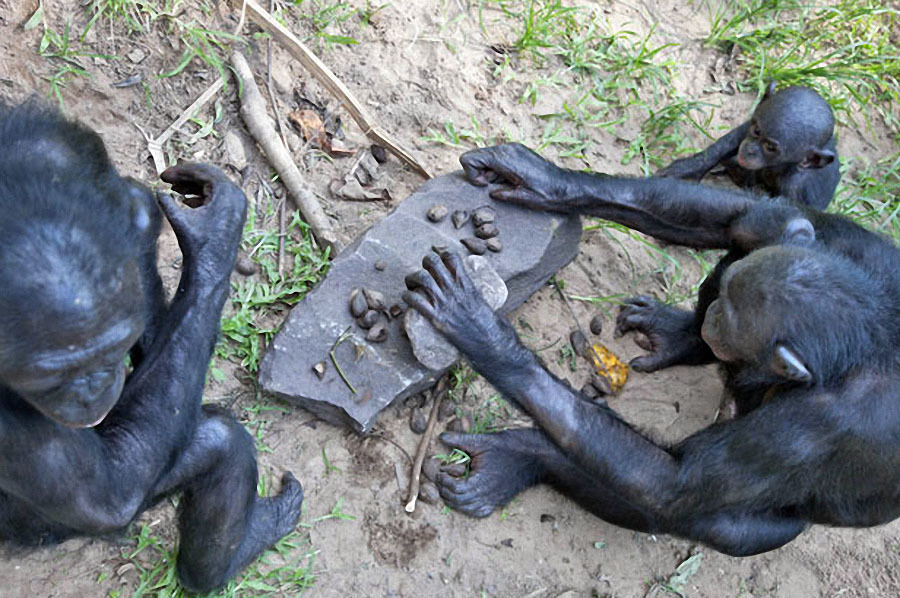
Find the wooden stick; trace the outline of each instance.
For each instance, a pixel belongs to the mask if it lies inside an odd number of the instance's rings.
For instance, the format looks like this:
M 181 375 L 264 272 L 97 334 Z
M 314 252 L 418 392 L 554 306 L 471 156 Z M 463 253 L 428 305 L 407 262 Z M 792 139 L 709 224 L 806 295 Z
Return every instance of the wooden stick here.
M 421 471 L 427 451 L 434 434 L 434 430 L 441 404 L 447 392 L 449 384 L 448 376 L 444 375 L 437 383 L 434 393 L 434 400 L 427 425 L 419 444 L 414 462 L 412 467 L 410 484 L 408 496 L 408 502 L 405 507 L 406 512 L 410 513 L 414 512 L 419 492 L 421 477 Z
M 237 50 L 232 54 L 231 61 L 236 75 L 240 81 L 242 92 L 240 113 L 251 134 L 263 150 L 272 165 L 278 173 L 287 190 L 309 225 L 316 239 L 321 246 L 330 248 L 333 257 L 342 247 L 335 234 L 328 219 L 313 193 L 305 183 L 287 148 L 283 145 L 266 111 L 266 105 L 258 88 L 246 59 Z
M 363 131 L 366 136 L 387 149 L 427 179 L 432 175 L 404 148 L 390 137 L 382 128 L 375 124 L 375 120 L 352 93 L 317 56 L 292 33 L 253 0 L 233 0 L 236 5 L 239 1 L 247 13 L 262 29 L 270 34 L 280 43 L 321 83 L 334 95 L 340 99 L 344 107 Z

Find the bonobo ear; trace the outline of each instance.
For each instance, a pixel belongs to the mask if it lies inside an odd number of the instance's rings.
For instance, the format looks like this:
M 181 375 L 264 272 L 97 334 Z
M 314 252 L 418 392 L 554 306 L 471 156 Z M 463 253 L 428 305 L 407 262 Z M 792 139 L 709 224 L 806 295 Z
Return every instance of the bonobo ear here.
M 815 231 L 813 226 L 810 221 L 801 217 L 790 219 L 786 225 L 779 242 L 783 245 L 804 246 L 810 246 L 815 240 Z
M 774 95 L 776 90 L 776 83 L 773 81 L 767 85 L 763 97 L 763 101 L 764 101 Z
M 799 164 L 800 168 L 808 168 L 812 169 L 817 168 L 821 168 L 833 162 L 835 158 L 834 152 L 828 150 L 812 149 L 807 152 L 807 154 Z
M 812 381 L 812 376 L 798 355 L 790 349 L 782 344 L 777 344 L 772 360 L 772 368 L 776 374 L 788 380 L 796 382 L 808 383 Z

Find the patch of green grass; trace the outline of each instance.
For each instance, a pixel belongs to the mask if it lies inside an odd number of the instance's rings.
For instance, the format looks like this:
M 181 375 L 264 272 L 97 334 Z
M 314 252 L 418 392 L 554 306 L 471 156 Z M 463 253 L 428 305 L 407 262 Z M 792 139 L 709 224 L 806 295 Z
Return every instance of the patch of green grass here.
M 883 232 L 896 240 L 900 239 L 900 152 L 870 163 L 850 158 L 841 157 L 845 161 L 843 178 L 829 210 L 846 215 L 873 229 Z
M 373 15 L 384 6 L 373 7 L 367 0 L 365 9 L 357 10 L 347 2 L 340 0 L 294 0 L 293 5 L 304 10 L 298 14 L 302 21 L 306 21 L 313 32 L 313 38 L 317 46 L 327 46 L 331 44 L 354 45 L 359 44 L 356 39 L 342 31 L 348 21 L 356 17 L 364 24 L 368 24 Z
M 279 238 L 277 227 L 258 223 L 255 211 L 250 209 L 241 245 L 249 257 L 260 266 L 260 275 L 233 282 L 233 291 L 229 297 L 234 310 L 221 318 L 222 339 L 216 346 L 216 356 L 238 362 L 252 374 L 257 373 L 262 348 L 271 338 L 280 322 L 280 318 L 273 317 L 276 306 L 290 306 L 300 301 L 328 271 L 328 251 L 321 251 L 314 244 L 309 226 L 302 221 L 299 211 L 289 212 L 284 241 L 284 272 L 279 272 L 277 261 Z M 274 221 L 274 206 L 270 200 L 265 220 Z
M 313 585 L 315 579 L 312 568 L 315 552 L 310 547 L 308 533 L 294 532 L 283 538 L 262 555 L 241 574 L 222 589 L 203 595 L 208 598 L 268 597 L 272 596 L 297 595 Z M 150 525 L 144 524 L 134 539 L 136 545 L 122 551 L 121 558 L 138 572 L 137 586 L 129 592 L 121 590 L 110 590 L 107 595 L 111 598 L 140 598 L 147 597 L 186 598 L 198 595 L 185 591 L 178 582 L 175 566 L 178 550 L 169 547 L 169 543 L 155 535 Z
M 896 36 L 900 21 L 900 9 L 879 0 L 839 0 L 835 2 L 800 2 L 796 0 L 771 0 L 755 1 L 740 0 L 719 3 L 713 12 L 708 43 L 725 51 L 737 51 L 737 62 L 746 77 L 739 83 L 742 89 L 761 90 L 771 80 L 783 85 L 807 85 L 815 88 L 829 100 L 834 108 L 852 120 L 861 113 L 865 117 L 873 109 L 886 119 L 896 122 L 897 104 L 900 99 L 900 52 Z

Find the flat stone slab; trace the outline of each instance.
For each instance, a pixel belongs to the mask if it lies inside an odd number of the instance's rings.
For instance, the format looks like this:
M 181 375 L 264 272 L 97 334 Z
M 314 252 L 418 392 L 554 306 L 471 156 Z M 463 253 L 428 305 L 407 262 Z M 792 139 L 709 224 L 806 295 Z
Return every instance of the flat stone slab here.
M 523 303 L 529 296 L 544 285 L 555 272 L 575 257 L 581 235 L 581 222 L 579 217 L 533 211 L 490 200 L 488 187 L 476 187 L 467 182 L 460 171 L 430 180 L 335 258 L 325 279 L 291 310 L 260 363 L 259 383 L 265 391 L 301 405 L 329 422 L 348 424 L 361 433 L 371 430 L 379 413 L 388 405 L 429 388 L 449 367 L 430 369 L 417 360 L 405 335 L 403 316 L 389 317 L 386 312 L 378 316 L 388 331 L 385 342 L 366 341 L 367 330 L 359 326 L 349 309 L 350 293 L 356 288 L 372 289 L 384 295 L 386 307 L 399 305 L 406 309 L 400 295 L 405 290 L 404 277 L 421 267 L 421 259 L 436 246 L 445 246 L 465 256 L 469 253 L 460 240 L 475 237 L 471 219 L 458 229 L 450 216 L 460 209 L 472 214 L 478 207 L 492 207 L 503 248 L 498 254 L 488 251 L 483 256 L 506 284 L 509 296 L 498 311 L 506 313 Z M 448 215 L 436 223 L 429 220 L 426 213 L 437 204 L 447 207 Z M 325 363 L 324 375 L 317 374 L 312 368 L 321 361 Z M 344 340 L 334 347 L 343 334 Z

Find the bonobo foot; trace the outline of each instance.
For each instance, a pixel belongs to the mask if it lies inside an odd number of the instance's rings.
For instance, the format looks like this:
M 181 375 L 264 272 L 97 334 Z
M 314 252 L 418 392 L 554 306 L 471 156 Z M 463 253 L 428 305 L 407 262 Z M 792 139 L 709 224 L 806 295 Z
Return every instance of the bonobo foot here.
M 648 296 L 637 296 L 626 300 L 617 317 L 616 326 L 616 335 L 620 336 L 632 330 L 643 334 L 635 342 L 650 353 L 631 360 L 630 365 L 635 371 L 650 372 L 676 365 L 698 364 L 710 361 L 712 356 L 710 351 L 699 335 L 695 325 L 695 315 L 691 312 L 668 306 Z
M 301 484 L 291 472 L 285 472 L 281 479 L 281 490 L 279 494 L 273 497 L 265 498 L 257 498 L 254 507 L 254 515 L 250 531 L 250 535 L 268 535 L 261 543 L 266 548 L 294 530 L 300 518 L 304 494 Z
M 436 480 L 441 496 L 447 505 L 470 516 L 480 518 L 487 517 L 497 508 L 506 504 L 521 491 L 539 482 L 543 467 L 539 455 L 540 447 L 534 447 L 536 439 L 544 436 L 535 430 L 522 429 L 486 434 L 465 434 L 443 433 L 440 440 L 452 448 L 456 448 L 468 454 L 471 458 L 467 475 L 463 477 L 457 477 L 445 471 L 439 473 Z

